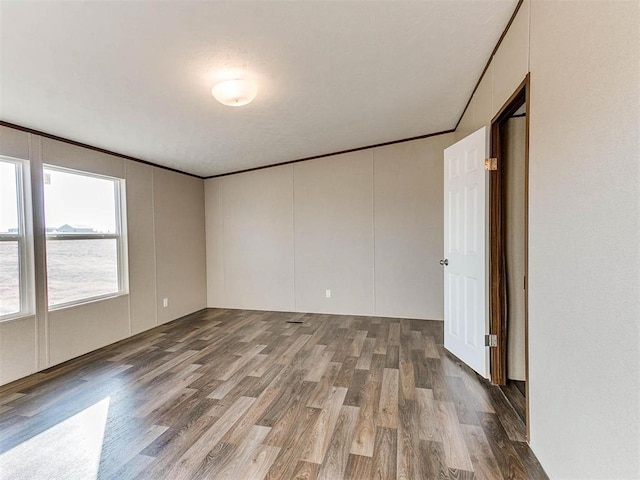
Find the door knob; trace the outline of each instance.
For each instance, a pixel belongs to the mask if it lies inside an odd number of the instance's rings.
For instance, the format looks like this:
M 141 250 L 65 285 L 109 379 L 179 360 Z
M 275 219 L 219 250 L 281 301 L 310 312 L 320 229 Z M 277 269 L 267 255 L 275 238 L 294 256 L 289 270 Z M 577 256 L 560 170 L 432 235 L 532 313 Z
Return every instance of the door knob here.
M 447 266 L 449 264 L 448 259 L 442 259 L 444 260 L 440 260 L 439 262 L 441 266 Z

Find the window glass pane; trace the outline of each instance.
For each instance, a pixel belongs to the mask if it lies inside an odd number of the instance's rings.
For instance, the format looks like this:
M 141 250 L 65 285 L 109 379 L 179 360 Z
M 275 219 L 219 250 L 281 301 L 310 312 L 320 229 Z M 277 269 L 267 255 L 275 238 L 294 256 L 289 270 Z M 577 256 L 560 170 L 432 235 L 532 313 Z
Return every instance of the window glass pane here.
M 72 303 L 105 295 L 116 294 L 120 291 L 119 278 L 119 239 L 107 239 L 89 238 L 94 234 L 115 234 L 120 235 L 118 223 L 118 180 L 93 176 L 79 172 L 63 170 L 44 166 L 45 224 L 47 232 L 47 267 L 49 302 L 50 306 Z
M 16 313 L 20 312 L 20 291 L 19 280 L 20 274 L 19 251 L 18 242 L 12 241 L 2 241 L 0 244 L 0 315 L 4 315 Z
M 107 179 L 44 168 L 45 218 L 47 233 L 116 233 L 116 218 L 115 181 Z
M 49 305 L 53 306 L 89 298 L 118 292 L 118 266 L 117 239 L 63 240 L 48 239 L 47 244 L 47 260 Z
M 0 233 L 18 233 L 18 228 L 19 224 L 18 219 L 17 173 L 17 165 L 11 162 L 0 161 Z

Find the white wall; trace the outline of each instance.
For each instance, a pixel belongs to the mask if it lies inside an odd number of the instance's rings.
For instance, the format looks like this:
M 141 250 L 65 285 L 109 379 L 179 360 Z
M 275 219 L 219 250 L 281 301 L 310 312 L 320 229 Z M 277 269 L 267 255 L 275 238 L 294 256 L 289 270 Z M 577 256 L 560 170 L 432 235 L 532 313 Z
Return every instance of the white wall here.
M 205 184 L 206 195 L 208 302 L 209 307 L 222 307 L 442 319 L 442 271 L 438 263 L 442 253 L 442 157 L 444 148 L 452 142 L 452 133 L 434 137 L 283 166 L 207 180 Z M 324 296 L 327 289 L 331 290 L 331 299 Z
M 154 198 L 153 194 L 154 180 L 154 167 L 136 162 L 126 162 L 126 174 L 127 218 L 128 224 L 136 228 L 128 228 L 128 245 L 129 269 L 131 333 L 135 334 L 153 327 L 157 325 L 156 290 L 156 260 L 154 214 Z
M 421 318 L 434 319 L 443 319 L 443 270 L 439 263 L 444 251 L 443 224 L 443 151 L 452 141 L 452 135 L 443 135 L 430 141 L 408 142 L 374 149 L 375 205 L 374 227 L 375 231 L 375 310 L 377 315 L 395 317 L 412 317 L 419 311 Z
M 293 166 L 284 166 L 225 178 L 223 182 L 223 229 L 224 267 L 224 297 L 230 307 L 281 310 L 292 310 L 294 303 L 293 201 Z
M 156 271 L 156 307 L 158 324 L 162 324 L 204 308 L 206 304 L 206 267 L 204 215 L 204 182 L 200 179 L 154 167 L 153 178 L 154 219 Z M 168 306 L 164 308 L 162 302 L 165 297 L 168 301 Z
M 299 163 L 294 166 L 295 262 L 296 310 L 312 312 L 374 314 L 374 249 L 373 220 L 374 216 L 373 193 L 373 150 L 363 150 L 357 152 L 334 156 L 320 160 Z M 331 289 L 331 298 L 326 298 L 325 289 Z
M 640 4 L 636 1 L 606 2 L 563 2 L 543 0 L 526 0 L 491 64 L 455 134 L 457 139 L 488 123 L 527 73 L 531 71 L 529 222 L 529 341 L 531 446 L 552 479 L 640 479 L 640 98 Z
M 640 2 L 534 2 L 531 11 L 531 65 L 532 77 L 530 170 L 530 314 L 534 326 L 531 330 L 531 383 L 538 386 L 531 394 L 534 450 L 557 478 L 640 478 L 640 97 Z
M 48 312 L 44 283 L 45 253 L 37 228 L 43 228 L 42 209 L 39 204 L 38 188 L 33 189 L 35 201 L 35 261 L 37 314 L 0 323 L 0 384 L 4 384 L 96 349 L 205 307 L 206 295 L 204 220 L 204 182 L 199 179 L 4 127 L 0 127 L 0 154 L 30 160 L 33 172 L 38 173 L 44 163 L 122 178 L 126 179 L 126 190 L 129 274 L 129 294 Z M 170 297 L 169 308 L 162 308 L 161 297 Z M 34 175 L 34 187 L 39 183 Z

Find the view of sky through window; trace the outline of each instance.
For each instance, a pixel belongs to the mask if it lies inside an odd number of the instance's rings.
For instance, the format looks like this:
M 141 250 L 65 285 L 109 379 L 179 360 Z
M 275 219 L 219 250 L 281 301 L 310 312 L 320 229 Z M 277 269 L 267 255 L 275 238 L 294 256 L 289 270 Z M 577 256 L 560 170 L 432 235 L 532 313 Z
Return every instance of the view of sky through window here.
M 9 233 L 10 230 L 18 228 L 18 209 L 16 183 L 17 178 L 16 173 L 17 166 L 13 163 L 2 161 L 0 164 L 0 233 Z
M 76 174 L 59 170 L 44 168 L 45 178 L 45 221 L 48 232 L 66 225 L 74 227 L 89 228 L 96 232 L 105 233 L 116 233 L 116 207 L 114 182 L 109 179 Z

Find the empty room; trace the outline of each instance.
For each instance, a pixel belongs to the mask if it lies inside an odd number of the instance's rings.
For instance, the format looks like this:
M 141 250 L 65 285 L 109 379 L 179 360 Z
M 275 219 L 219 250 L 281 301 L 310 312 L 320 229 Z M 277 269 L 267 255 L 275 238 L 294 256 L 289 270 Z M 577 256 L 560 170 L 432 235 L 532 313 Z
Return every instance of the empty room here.
M 640 0 L 418 0 L 412 1 L 0 0 L 0 479 L 423 480 L 511 479 L 640 480 Z

